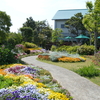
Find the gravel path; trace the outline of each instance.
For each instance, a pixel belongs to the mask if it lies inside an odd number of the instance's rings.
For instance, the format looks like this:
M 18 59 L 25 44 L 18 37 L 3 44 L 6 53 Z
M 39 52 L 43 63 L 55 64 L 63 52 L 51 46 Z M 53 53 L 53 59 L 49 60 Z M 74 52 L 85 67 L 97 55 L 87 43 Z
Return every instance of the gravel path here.
M 35 64 L 33 65 L 38 66 L 43 68 L 49 71 L 52 75 L 54 79 L 56 79 L 61 86 L 68 90 L 75 100 L 100 100 L 100 86 L 97 85 L 93 83 L 87 79 L 83 77 L 82 77 L 75 73 L 71 71 L 61 67 L 45 63 L 41 62 L 37 60 L 36 61 L 37 56 L 30 56 L 28 57 L 22 58 L 22 61 L 24 61 L 29 64 Z

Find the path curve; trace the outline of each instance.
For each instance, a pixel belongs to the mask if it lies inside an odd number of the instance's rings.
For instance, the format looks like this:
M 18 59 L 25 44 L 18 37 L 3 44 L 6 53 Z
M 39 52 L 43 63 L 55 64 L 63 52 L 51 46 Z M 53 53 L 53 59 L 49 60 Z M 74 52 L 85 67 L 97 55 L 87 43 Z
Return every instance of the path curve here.
M 41 67 L 49 71 L 52 75 L 52 77 L 58 81 L 58 84 L 59 82 L 61 86 L 68 90 L 75 100 L 100 100 L 100 86 L 97 85 L 93 83 L 87 79 L 71 71 L 61 67 L 53 65 L 38 61 L 37 59 L 36 61 L 37 56 L 31 56 L 23 58 L 22 57 L 22 61 L 23 61 L 29 64 L 35 64 L 33 65 Z

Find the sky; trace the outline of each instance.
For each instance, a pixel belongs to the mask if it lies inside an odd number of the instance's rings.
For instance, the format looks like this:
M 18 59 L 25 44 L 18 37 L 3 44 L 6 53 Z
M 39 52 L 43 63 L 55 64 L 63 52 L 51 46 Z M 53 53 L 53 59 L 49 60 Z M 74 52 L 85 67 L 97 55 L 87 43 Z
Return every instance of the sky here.
M 52 29 L 53 27 L 54 29 L 54 21 L 52 19 L 55 14 L 58 10 L 73 9 L 86 9 L 86 3 L 87 1 L 91 1 L 94 2 L 94 0 L 0 0 L 0 11 L 2 11 L 6 12 L 7 15 L 10 15 L 11 21 L 13 25 L 11 26 L 10 31 L 13 32 L 18 32 L 18 29 L 22 27 L 23 23 L 26 22 L 26 18 L 32 17 L 34 21 L 40 21 L 47 20 L 47 21 Z

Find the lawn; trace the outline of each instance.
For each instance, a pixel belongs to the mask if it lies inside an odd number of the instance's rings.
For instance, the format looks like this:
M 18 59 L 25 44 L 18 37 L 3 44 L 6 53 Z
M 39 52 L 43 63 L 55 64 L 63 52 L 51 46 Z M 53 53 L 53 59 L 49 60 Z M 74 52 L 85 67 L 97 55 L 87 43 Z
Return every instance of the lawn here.
M 47 63 L 51 64 L 62 67 L 68 69 L 72 71 L 74 71 L 85 66 L 89 66 L 89 65 L 93 64 L 92 61 L 92 59 L 87 57 L 86 56 L 86 61 L 84 62 L 79 62 L 71 63 L 65 62 L 67 63 L 61 62 L 54 62 L 45 60 L 41 60 L 37 59 L 37 60 Z M 100 76 L 96 77 L 90 78 L 88 78 L 89 80 L 96 84 L 100 86 Z M 100 68 L 100 67 L 96 66 L 94 67 L 99 68 Z M 87 77 L 86 76 L 86 78 L 87 78 Z

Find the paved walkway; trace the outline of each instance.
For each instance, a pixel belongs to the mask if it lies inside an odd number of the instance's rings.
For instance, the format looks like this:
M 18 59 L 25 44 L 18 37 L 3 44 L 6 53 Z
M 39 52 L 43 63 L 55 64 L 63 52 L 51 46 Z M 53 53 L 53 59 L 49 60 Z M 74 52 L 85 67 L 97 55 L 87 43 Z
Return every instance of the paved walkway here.
M 60 85 L 63 85 L 61 86 L 68 90 L 75 100 L 100 100 L 100 86 L 99 86 L 95 84 L 83 77 L 82 77 L 75 73 L 71 71 L 64 68 L 62 68 L 58 66 L 53 65 L 41 62 L 37 60 L 36 61 L 37 56 L 32 56 L 28 57 L 22 58 L 22 60 L 29 64 L 35 64 L 33 65 L 41 67 L 47 70 L 52 74 L 53 78 L 57 80 Z

